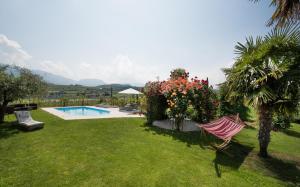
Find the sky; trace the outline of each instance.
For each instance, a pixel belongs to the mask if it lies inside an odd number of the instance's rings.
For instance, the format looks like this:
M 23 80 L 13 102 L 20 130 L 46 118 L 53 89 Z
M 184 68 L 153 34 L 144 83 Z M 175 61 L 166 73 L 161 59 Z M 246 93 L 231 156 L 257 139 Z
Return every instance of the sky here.
M 162 80 L 168 78 L 171 70 L 179 67 L 187 69 L 192 76 L 197 76 L 204 79 L 208 77 L 212 85 L 220 83 L 225 79 L 220 68 L 229 67 L 235 60 L 234 47 L 238 41 L 244 43 L 246 37 L 266 34 L 271 28 L 265 26 L 273 11 L 269 6 L 269 1 L 262 1 L 258 3 L 254 3 L 247 0 L 125 0 L 50 0 L 46 1 L 34 0 L 0 0 L 0 63 L 14 64 L 33 69 L 39 69 L 77 80 L 89 78 L 100 79 L 107 83 L 126 83 L 141 85 L 148 81 L 152 81 L 158 78 Z

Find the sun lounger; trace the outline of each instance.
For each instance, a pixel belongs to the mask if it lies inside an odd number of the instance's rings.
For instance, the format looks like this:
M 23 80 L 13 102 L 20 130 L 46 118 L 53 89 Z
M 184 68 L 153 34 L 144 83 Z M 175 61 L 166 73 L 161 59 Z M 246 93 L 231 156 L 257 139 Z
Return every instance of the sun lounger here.
M 124 112 L 132 114 L 137 114 L 141 112 L 138 108 L 138 105 L 136 104 L 128 104 L 123 107 L 120 107 L 119 110 L 120 112 Z
M 33 120 L 29 111 L 15 111 L 15 113 L 18 123 L 20 126 L 21 127 L 25 129 L 31 131 L 29 130 L 33 130 L 43 128 L 44 124 L 45 123 Z

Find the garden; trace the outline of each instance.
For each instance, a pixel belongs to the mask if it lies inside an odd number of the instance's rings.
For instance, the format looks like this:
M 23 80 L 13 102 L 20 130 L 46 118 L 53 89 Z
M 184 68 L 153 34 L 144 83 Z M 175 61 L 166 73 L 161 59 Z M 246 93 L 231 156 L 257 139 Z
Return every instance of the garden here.
M 10 71 L 11 66 L 0 66 L 0 186 L 206 186 L 300 186 L 300 47 L 300 25 L 292 22 L 299 19 L 300 5 L 298 1 L 271 1 L 278 6 L 269 24 L 277 23 L 276 27 L 264 36 L 248 37 L 245 42 L 238 42 L 235 47 L 236 57 L 232 66 L 223 69 L 225 81 L 217 85 L 211 85 L 208 77 L 191 77 L 187 69 L 179 68 L 173 69 L 166 80 L 148 81 L 142 89 L 143 96 L 126 98 L 119 95 L 113 96 L 112 84 L 103 92 L 106 97 L 101 98 L 99 88 L 94 88 L 89 94 L 95 95 L 99 98 L 88 100 L 85 88 L 75 85 L 68 86 L 81 90 L 75 94 L 68 90 L 69 95 L 32 104 L 36 98 L 42 98 L 51 86 L 39 76 L 24 68 L 15 66 L 13 71 Z M 139 113 L 131 113 L 132 117 L 98 118 L 77 118 L 65 120 L 41 109 L 40 106 L 66 106 L 81 105 L 78 110 L 82 112 L 86 105 L 106 104 L 119 107 L 135 101 L 139 108 Z M 38 123 L 38 130 L 26 131 L 20 127 L 28 122 Z M 20 111 L 10 108 L 12 105 L 21 102 L 29 103 Z M 227 140 L 226 149 L 216 149 L 212 144 Z M 187 121 L 192 122 L 197 131 L 183 131 Z M 173 125 L 171 129 L 161 128 L 155 125 L 156 122 L 166 122 Z M 204 127 L 212 127 L 214 131 L 207 131 L 207 136 L 203 136 Z M 297 14 L 295 18 L 289 18 L 294 10 Z M 220 133 L 232 135 L 224 138 Z M 94 110 L 104 109 L 95 105 Z M 283 14 L 284 7 L 289 9 Z M 227 118 L 226 122 L 218 121 Z M 22 121 L 18 118 L 29 119 Z
M 208 147 L 210 140 L 203 139 L 198 132 L 181 132 L 165 130 L 159 128 L 145 125 L 145 118 L 132 118 L 80 120 L 65 121 L 41 110 L 31 112 L 34 119 L 45 122 L 44 129 L 31 132 L 24 132 L 17 129 L 13 124 L 15 120 L 13 115 L 6 116 L 5 123 L 0 125 L 0 186 L 220 186 L 240 186 L 242 180 L 243 186 L 297 186 L 300 181 L 299 158 L 300 152 L 300 126 L 294 123 L 291 128 L 285 131 L 273 132 L 269 150 L 272 156 L 268 159 L 263 159 L 257 156 L 258 151 L 257 128 L 246 128 L 236 136 L 232 144 L 227 150 L 228 154 L 216 151 Z

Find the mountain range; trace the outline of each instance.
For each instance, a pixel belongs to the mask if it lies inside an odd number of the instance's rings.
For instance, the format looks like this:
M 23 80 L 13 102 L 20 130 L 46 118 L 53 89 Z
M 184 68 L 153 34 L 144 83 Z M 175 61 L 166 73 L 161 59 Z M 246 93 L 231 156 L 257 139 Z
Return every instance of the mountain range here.
M 95 86 L 104 85 L 105 83 L 104 81 L 97 79 L 85 79 L 75 80 L 58 75 L 44 71 L 40 70 L 32 70 L 33 73 L 41 76 L 46 82 L 58 85 L 73 85 L 78 84 L 76 85 L 91 86 Z
M 108 86 L 110 87 L 112 85 L 119 87 L 120 87 L 120 85 L 127 87 L 132 85 L 133 84 L 124 84 L 126 83 L 121 84 L 115 83 L 117 84 L 108 84 L 103 81 L 104 80 L 96 79 L 84 79 L 76 80 L 72 79 L 59 75 L 45 71 L 36 69 L 30 69 L 31 72 L 40 76 L 48 83 L 56 85 L 80 85 L 89 87 Z M 13 67 L 13 65 L 4 64 L 0 63 L 0 66 L 4 66 L 7 65 L 9 66 L 8 71 L 12 73 L 17 73 Z M 145 84 L 133 83 L 134 86 L 137 87 L 143 87 L 144 85 Z

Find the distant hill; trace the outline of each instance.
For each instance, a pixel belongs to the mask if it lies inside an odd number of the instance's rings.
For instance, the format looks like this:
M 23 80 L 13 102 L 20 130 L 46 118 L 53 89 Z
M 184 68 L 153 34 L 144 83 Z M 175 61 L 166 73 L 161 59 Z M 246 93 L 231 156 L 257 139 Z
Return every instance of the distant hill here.
M 76 84 L 87 86 L 88 86 L 92 87 L 101 85 L 105 84 L 104 81 L 97 79 L 82 79 L 78 81 L 77 80 Z
M 32 72 L 41 76 L 47 82 L 52 84 L 61 85 L 76 85 L 91 86 L 97 86 L 105 84 L 104 81 L 97 79 L 82 79 L 78 81 L 71 79 L 58 75 L 50 73 L 45 71 L 39 70 L 32 70 Z
M 76 81 L 62 76 L 50 73 L 45 71 L 39 70 L 32 70 L 33 73 L 41 76 L 46 82 L 59 85 L 67 85 L 76 84 Z
M 49 91 L 54 92 L 52 91 L 59 92 L 64 92 L 64 94 L 68 95 L 73 94 L 77 95 L 79 93 L 84 93 L 88 95 L 92 94 L 93 95 L 100 95 L 109 96 L 112 90 L 113 95 L 114 95 L 121 91 L 129 88 L 133 88 L 137 90 L 141 91 L 142 87 L 137 87 L 126 84 L 127 85 L 119 84 L 111 84 L 103 85 L 95 87 L 91 87 L 79 85 L 64 85 L 48 84 L 48 87 Z
M 65 90 L 63 89 L 72 90 L 82 90 L 89 89 L 88 86 L 91 89 L 99 89 L 103 91 L 110 91 L 111 86 L 112 87 L 114 92 L 115 91 L 120 91 L 129 88 L 133 88 L 139 90 L 144 86 L 142 85 L 137 85 L 133 86 L 130 84 L 107 84 L 103 81 L 98 79 L 82 79 L 78 81 L 55 74 L 44 71 L 43 70 L 31 69 L 32 73 L 35 74 L 39 75 L 48 83 L 51 88 L 51 90 Z M 15 74 L 17 73 L 12 66 L 9 66 L 8 71 Z M 0 63 L 0 65 L 5 65 L 3 64 Z
M 114 91 L 118 92 L 126 89 L 131 88 L 138 90 L 142 90 L 140 89 L 143 87 L 133 86 L 129 84 L 104 84 L 106 85 L 101 85 L 96 87 L 96 88 L 106 91 L 110 91 L 111 87 L 113 90 Z

